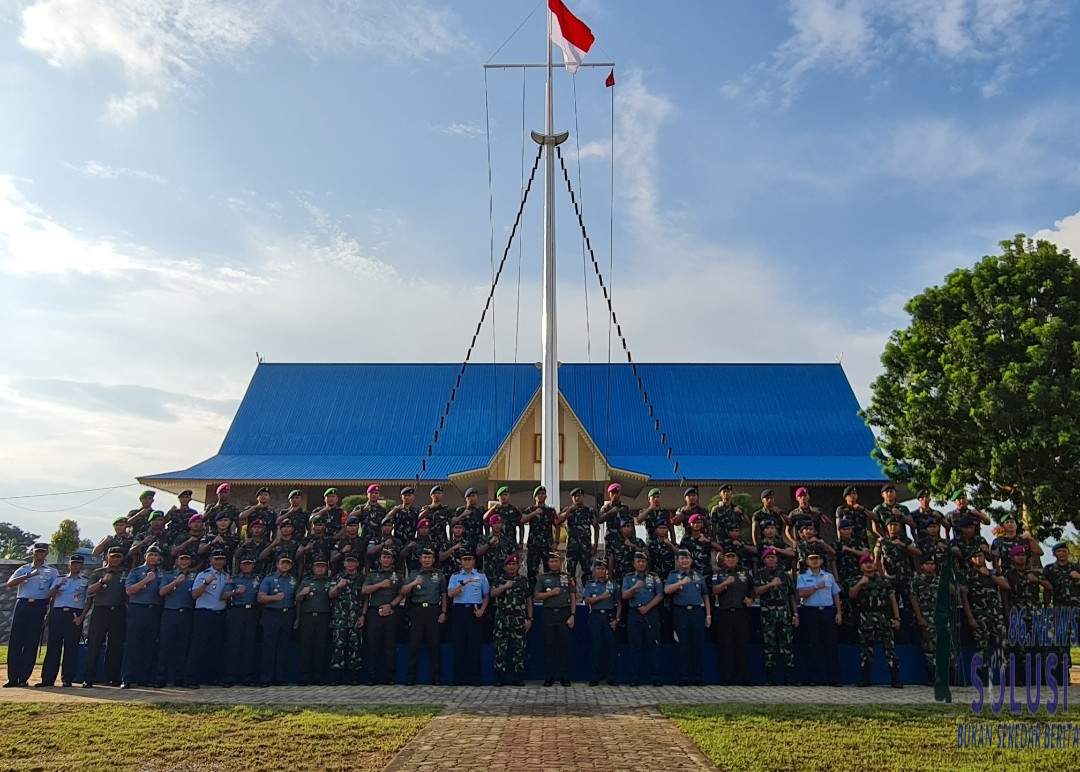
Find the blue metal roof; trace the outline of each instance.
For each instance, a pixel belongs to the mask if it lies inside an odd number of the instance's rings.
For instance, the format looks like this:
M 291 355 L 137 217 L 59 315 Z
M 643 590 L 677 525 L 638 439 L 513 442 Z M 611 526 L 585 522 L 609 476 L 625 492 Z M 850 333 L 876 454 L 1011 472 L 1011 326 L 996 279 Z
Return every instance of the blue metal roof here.
M 140 478 L 147 480 L 405 480 L 414 478 L 461 367 L 453 364 L 259 364 L 218 454 L 188 469 Z M 870 457 L 874 437 L 857 415 L 858 403 L 839 364 L 642 364 L 637 368 L 680 464 L 680 476 L 690 479 L 859 481 L 884 479 L 878 466 Z M 648 475 L 655 480 L 676 480 L 628 365 L 563 364 L 560 368 L 560 391 L 611 466 Z M 450 474 L 486 466 L 539 388 L 539 371 L 533 364 L 477 364 L 467 367 L 424 479 L 446 479 Z

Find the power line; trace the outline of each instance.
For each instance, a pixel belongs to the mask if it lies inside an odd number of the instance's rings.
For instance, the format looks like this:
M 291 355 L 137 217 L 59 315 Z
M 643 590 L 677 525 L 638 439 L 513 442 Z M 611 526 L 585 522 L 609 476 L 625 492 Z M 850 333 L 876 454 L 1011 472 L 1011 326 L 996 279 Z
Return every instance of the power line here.
M 20 499 L 39 498 L 67 495 L 82 493 L 89 493 L 103 491 L 110 491 L 137 485 L 138 483 L 133 482 L 105 487 L 67 491 L 51 493 L 32 494 L 0 497 L 0 501 L 8 501 Z
M 65 512 L 85 507 L 98 501 L 117 488 L 110 488 L 88 500 L 79 504 L 66 506 L 53 509 L 42 509 L 30 507 L 15 503 L 9 500 L 1 500 L 7 505 L 20 510 L 37 513 L 54 513 Z

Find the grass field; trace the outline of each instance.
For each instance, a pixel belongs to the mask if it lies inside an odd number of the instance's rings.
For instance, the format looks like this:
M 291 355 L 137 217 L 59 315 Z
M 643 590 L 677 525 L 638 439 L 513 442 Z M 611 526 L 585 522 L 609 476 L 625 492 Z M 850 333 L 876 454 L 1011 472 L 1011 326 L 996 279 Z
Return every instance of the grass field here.
M 424 707 L 334 709 L 287 709 L 241 706 L 118 705 L 108 704 L 0 704 L 0 769 L 29 770 L 94 767 L 121 770 L 345 769 L 378 770 L 434 716 L 438 709 Z
M 957 725 L 993 720 L 989 713 L 977 720 L 965 704 L 946 706 L 839 706 L 781 705 L 759 706 L 729 704 L 717 706 L 662 706 L 661 711 L 678 725 L 721 770 L 821 770 L 829 772 L 915 770 L 1047 770 L 1080 769 L 1080 748 L 1030 750 L 957 747 Z M 1080 721 L 1080 710 L 1071 706 L 1068 718 L 1059 713 L 1054 721 Z
M 6 665 L 8 654 L 8 644 L 0 644 L 0 664 Z M 39 666 L 43 662 L 45 654 L 45 647 L 43 643 L 39 648 L 36 661 Z

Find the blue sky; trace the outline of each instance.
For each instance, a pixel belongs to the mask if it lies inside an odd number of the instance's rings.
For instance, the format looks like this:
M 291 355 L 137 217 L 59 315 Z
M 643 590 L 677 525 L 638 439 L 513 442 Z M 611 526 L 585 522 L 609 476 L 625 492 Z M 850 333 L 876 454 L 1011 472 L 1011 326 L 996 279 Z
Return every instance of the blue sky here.
M 0 0 L 0 280 L 5 291 L 0 311 L 0 495 L 92 488 L 188 465 L 215 453 L 260 351 L 272 361 L 460 361 L 491 275 L 483 64 L 535 5 L 531 3 L 338 0 L 302 4 L 248 0 Z M 903 301 L 1019 230 L 1080 248 L 1080 102 L 1076 4 L 1012 0 L 804 0 L 790 3 L 636 2 L 581 0 L 570 4 L 598 36 L 590 61 L 617 60 L 614 112 L 614 285 L 616 306 L 638 361 L 841 361 L 863 401 L 888 332 L 904 322 Z M 578 135 L 565 146 L 575 180 L 579 147 L 584 210 L 603 265 L 609 253 L 610 95 L 597 68 L 576 77 Z M 519 70 L 488 74 L 496 251 L 500 251 L 517 203 L 521 172 L 522 78 Z M 539 195 L 526 212 L 522 242 L 520 324 L 515 325 L 519 252 L 515 248 L 495 308 L 495 356 L 526 361 L 538 359 Z M 581 249 L 560 187 L 560 317 L 563 360 L 606 360 L 606 325 L 595 284 L 589 284 L 592 340 L 586 339 Z M 69 509 L 94 537 L 135 497 L 130 488 L 87 504 L 92 494 L 17 502 L 38 510 Z M 543 13 L 538 10 L 495 61 L 538 61 L 543 55 Z M 0 501 L 0 517 L 48 533 L 63 512 L 25 511 Z M 525 79 L 525 128 L 542 126 L 542 75 L 532 70 Z M 572 80 L 558 72 L 556 124 L 574 131 Z M 493 356 L 489 327 L 479 356 Z

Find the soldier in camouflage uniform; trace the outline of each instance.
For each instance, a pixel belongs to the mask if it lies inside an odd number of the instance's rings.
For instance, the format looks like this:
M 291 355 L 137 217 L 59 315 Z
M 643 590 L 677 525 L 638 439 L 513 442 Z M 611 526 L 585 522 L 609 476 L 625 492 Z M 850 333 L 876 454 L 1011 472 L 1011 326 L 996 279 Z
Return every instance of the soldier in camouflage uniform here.
M 654 534 L 656 525 L 661 522 L 667 524 L 670 533 L 674 524 L 672 514 L 662 506 L 660 488 L 651 488 L 648 494 L 649 506 L 639 511 L 635 518 L 636 524 L 644 524 L 647 534 L 650 539 Z
M 926 524 L 924 532 L 918 537 L 916 544 L 922 558 L 931 556 L 936 564 L 939 576 L 943 567 L 944 561 L 951 559 L 950 543 L 940 535 L 942 525 L 936 521 L 931 521 Z
M 362 593 L 363 576 L 359 570 L 360 555 L 347 554 L 344 559 L 344 570 L 334 577 L 334 583 L 329 592 L 333 605 L 332 622 L 331 669 L 340 674 L 341 683 L 359 684 L 362 664 L 364 619 L 363 615 L 364 597 Z
M 270 565 L 276 566 L 281 557 L 288 557 L 292 563 L 292 572 L 295 577 L 296 570 L 296 554 L 299 549 L 299 543 L 294 537 L 294 527 L 291 519 L 285 519 L 278 526 L 277 535 L 263 551 L 258 558 L 262 561 L 266 561 Z
M 762 637 L 764 654 L 765 680 L 766 685 L 783 683 L 783 676 L 778 668 L 783 666 L 789 679 L 794 680 L 794 656 L 792 647 L 794 630 L 798 625 L 795 584 L 789 572 L 778 566 L 778 554 L 774 548 L 768 547 L 762 553 L 763 567 L 753 574 L 754 596 L 758 598 L 761 608 Z
M 952 543 L 952 552 L 956 559 L 956 580 L 959 585 L 967 582 L 972 572 L 972 557 L 976 554 L 983 554 L 985 559 L 989 559 L 990 549 L 988 542 L 978 532 L 977 522 L 973 517 L 964 516 L 953 519 L 954 535 Z
M 986 566 L 983 552 L 979 551 L 970 556 L 971 566 L 965 585 L 961 586 L 961 596 L 966 621 L 972 631 L 975 642 L 983 657 L 983 664 L 978 676 L 986 684 L 987 665 L 994 674 L 1004 662 L 1004 647 L 1007 639 L 1006 622 L 1000 591 L 1009 589 L 1009 582 L 1003 577 L 998 575 Z
M 796 550 L 781 537 L 778 522 L 771 520 L 763 520 L 761 527 L 761 535 L 755 544 L 762 555 L 766 548 L 773 548 L 777 556 L 777 564 L 783 571 L 791 572 L 797 556 Z
M 599 535 L 599 530 L 593 510 L 584 504 L 584 491 L 580 488 L 575 488 L 571 493 L 571 505 L 563 510 L 556 519 L 556 526 L 566 523 L 568 532 L 566 556 L 567 572 L 576 585 L 580 576 L 589 577 L 593 552 L 593 546 Z
M 499 583 L 491 583 L 491 596 L 495 599 L 494 642 L 494 664 L 497 686 L 508 684 L 522 687 L 525 663 L 526 636 L 532 625 L 533 608 L 531 586 L 527 577 L 520 575 L 520 564 L 516 553 L 512 553 L 504 559 L 504 566 Z
M 1060 542 L 1053 545 L 1052 552 L 1056 561 L 1043 567 L 1042 573 L 1044 584 L 1048 589 L 1052 606 L 1060 608 L 1067 607 L 1080 607 L 1080 565 L 1071 561 L 1068 543 Z M 1066 643 L 1055 650 L 1061 662 L 1070 657 L 1070 646 Z M 1055 637 L 1060 633 L 1055 629 Z
M 619 538 L 609 543 L 607 547 L 607 565 L 615 581 L 620 583 L 623 576 L 633 572 L 633 565 L 634 555 L 639 552 L 646 552 L 647 548 L 644 542 L 635 535 L 633 516 L 626 516 L 618 522 L 619 532 Z
M 899 516 L 894 515 L 886 521 L 884 537 L 879 538 L 874 551 L 876 560 L 886 576 L 892 580 L 901 614 L 901 623 L 904 634 L 912 628 L 913 620 L 911 614 L 910 585 L 914 572 L 913 561 L 918 559 L 920 552 L 904 531 L 904 520 Z
M 861 540 L 854 535 L 856 529 L 848 519 L 840 519 L 838 523 L 838 535 L 836 563 L 837 567 L 837 579 L 841 589 L 840 599 L 842 612 L 842 622 L 839 632 L 839 638 L 841 643 L 854 643 L 857 626 L 858 616 L 854 602 L 850 596 L 850 589 L 862 576 L 859 566 L 859 559 L 864 555 L 869 556 L 864 532 Z
M 444 488 L 440 485 L 435 485 L 430 490 L 430 503 L 422 507 L 418 515 L 418 519 L 427 519 L 431 525 L 431 535 L 437 538 L 440 544 L 446 541 L 449 536 L 448 532 L 452 511 L 441 502 L 444 494 Z
M 914 528 L 914 522 L 907 507 L 896 502 L 897 497 L 895 487 L 890 483 L 886 483 L 881 490 L 882 502 L 873 509 L 871 515 L 871 526 L 874 533 L 878 538 L 884 538 L 887 533 L 887 524 L 890 519 L 899 518 L 902 524 Z
M 490 528 L 490 519 L 494 514 L 498 514 L 503 524 L 503 530 L 513 541 L 516 548 L 523 545 L 523 532 L 521 527 L 522 513 L 517 507 L 510 503 L 510 492 L 508 486 L 503 485 L 497 491 L 498 503 L 490 508 L 484 515 L 484 521 Z M 497 565 L 497 572 L 502 573 L 502 564 Z
M 630 507 L 621 500 L 621 484 L 612 482 L 607 488 L 608 499 L 601 507 L 598 514 L 598 523 L 605 528 L 604 536 L 605 554 L 610 555 L 613 543 L 620 537 L 620 528 L 619 523 L 626 518 L 633 519 L 633 513 Z
M 684 530 L 689 531 L 687 527 L 691 515 L 698 515 L 702 532 L 706 535 L 712 535 L 709 526 L 709 512 L 699 504 L 699 493 L 697 487 L 689 487 L 684 492 L 684 505 L 675 511 L 672 522 L 684 525 Z
M 709 535 L 705 532 L 704 527 L 706 525 L 704 516 L 696 512 L 688 516 L 686 533 L 679 544 L 679 548 L 690 552 L 694 569 L 703 576 L 709 575 L 712 570 L 712 553 L 714 545 Z M 665 579 L 669 574 L 664 574 Z
M 420 516 L 415 505 L 415 489 L 411 486 L 406 486 L 400 490 L 401 503 L 393 508 L 387 515 L 393 521 L 393 535 L 403 544 L 407 544 L 415 539 L 416 533 L 416 525 Z
M 534 585 L 547 556 L 553 547 L 555 509 L 546 505 L 547 493 L 546 488 L 541 485 L 533 490 L 534 504 L 525 510 L 522 516 L 522 524 L 528 526 L 527 547 L 527 573 L 530 585 Z
M 743 532 L 741 527 L 729 522 L 732 527 L 726 532 L 714 537 L 713 548 L 720 556 L 732 551 L 737 557 L 737 566 L 743 571 L 748 571 L 756 564 L 758 549 L 754 545 L 745 543 L 743 539 Z
M 678 547 L 670 536 L 668 525 L 664 523 L 659 523 L 653 534 L 648 540 L 646 551 L 649 561 L 649 571 L 665 578 L 674 569 L 676 560 L 675 558 Z
M 1011 564 L 1003 573 L 1009 587 L 1007 595 L 1006 614 L 1010 624 L 1014 612 L 1022 619 L 1027 631 L 1033 630 L 1034 614 L 1043 606 L 1042 599 L 1043 586 L 1040 573 L 1028 566 L 1028 553 L 1023 544 L 1016 544 L 1010 548 L 1006 558 Z M 1013 682 L 1017 685 L 1026 684 L 1025 654 L 1029 653 L 1033 654 L 1042 653 L 1041 642 L 1037 641 L 1031 646 L 1027 646 L 1023 641 L 1008 642 L 1007 653 L 1015 656 L 1016 667 Z
M 518 543 L 512 534 L 505 529 L 505 525 L 500 514 L 496 512 L 489 516 L 488 521 L 491 531 L 477 547 L 477 555 L 483 559 L 483 570 L 492 586 L 501 583 L 506 564 L 506 558 L 511 555 L 517 555 Z
M 415 573 L 420 568 L 420 557 L 424 550 L 430 550 L 435 557 L 446 548 L 445 537 L 433 530 L 431 522 L 427 519 L 422 517 L 417 523 L 417 532 L 416 539 L 403 547 L 403 555 L 407 570 Z
M 944 536 L 949 526 L 948 518 L 940 511 L 933 508 L 931 494 L 926 488 L 918 492 L 917 496 L 920 506 L 911 514 L 914 525 L 914 537 L 917 542 L 926 535 L 930 524 L 937 523 L 939 527 L 939 535 Z
M 471 487 L 465 490 L 465 505 L 457 509 L 451 520 L 451 530 L 456 522 L 463 523 L 465 540 L 471 545 L 476 545 L 482 536 L 484 522 L 483 518 L 484 512 L 479 506 L 478 491 Z M 453 543 L 453 534 L 450 542 Z
M 849 522 L 853 539 L 864 547 L 867 545 L 866 535 L 868 531 L 870 517 L 868 511 L 859 501 L 858 489 L 854 486 L 847 486 L 843 492 L 845 503 L 837 507 L 835 513 L 835 519 L 838 531 L 840 521 L 845 519 Z
M 134 543 L 134 539 L 129 532 L 128 518 L 122 516 L 113 520 L 114 533 L 102 539 L 95 547 L 92 553 L 94 557 L 105 557 L 111 548 L 119 548 L 124 558 L 121 565 L 130 569 L 132 561 L 129 553 Z M 195 515 L 198 519 L 201 523 L 201 516 Z
M 734 528 L 741 530 L 744 525 L 745 516 L 743 510 L 733 503 L 733 487 L 729 484 L 723 484 L 719 490 L 721 500 L 708 515 L 708 532 L 715 540 L 727 536 Z
M 343 557 L 351 552 L 360 555 L 365 555 L 368 544 L 360 534 L 361 521 L 358 515 L 348 515 L 342 532 L 339 528 L 339 535 L 333 540 L 332 548 L 329 552 L 331 566 L 336 570 L 340 570 L 343 566 Z
M 149 528 L 149 519 L 153 509 L 155 493 L 148 490 L 139 495 L 139 507 L 131 510 L 127 513 L 126 520 L 134 539 L 138 541 L 144 538 Z
M 811 555 L 820 555 L 831 568 L 835 555 L 835 549 L 818 537 L 815 525 L 809 522 L 803 521 L 800 528 L 799 539 L 796 544 L 797 563 L 796 568 L 797 573 L 802 573 L 808 569 L 807 557 Z
M 878 571 L 878 567 L 873 558 L 866 554 L 859 559 L 862 576 L 851 588 L 850 595 L 856 603 L 859 613 L 859 640 L 861 648 L 860 663 L 862 678 L 859 686 L 870 686 L 870 681 L 875 643 L 880 641 L 891 676 L 891 685 L 895 688 L 901 688 L 899 677 L 899 664 L 895 648 L 894 633 L 900 626 L 899 610 L 891 581 Z
M 360 534 L 365 543 L 369 543 L 373 537 L 378 537 L 382 532 L 382 525 L 387 515 L 387 510 L 378 502 L 381 494 L 381 487 L 377 484 L 370 484 L 366 491 L 368 499 L 366 503 L 355 509 L 349 514 L 358 516 L 360 520 Z
M 305 576 L 312 573 L 312 564 L 315 556 L 319 555 L 326 556 L 331 556 L 334 550 L 335 542 L 333 538 L 327 534 L 327 521 L 324 515 L 320 514 L 308 518 L 307 522 L 311 530 L 311 534 L 302 538 L 297 552 L 298 566 L 298 575 Z
M 921 632 L 921 642 L 927 673 L 927 685 L 934 685 L 936 670 L 936 648 L 937 644 L 936 609 L 939 586 L 938 565 L 933 554 L 927 554 L 922 557 L 919 571 L 912 580 L 911 585 L 912 610 L 917 624 Z
M 1027 532 L 1019 533 L 1016 517 L 1011 513 L 1006 513 L 1000 520 L 1002 534 L 994 539 L 991 545 L 991 554 L 995 569 L 1002 574 L 1014 565 L 1009 556 L 1012 547 L 1019 546 L 1024 550 L 1025 559 L 1031 562 L 1034 557 L 1034 565 L 1041 565 L 1041 561 L 1037 560 L 1043 555 L 1043 551 L 1037 540 Z

